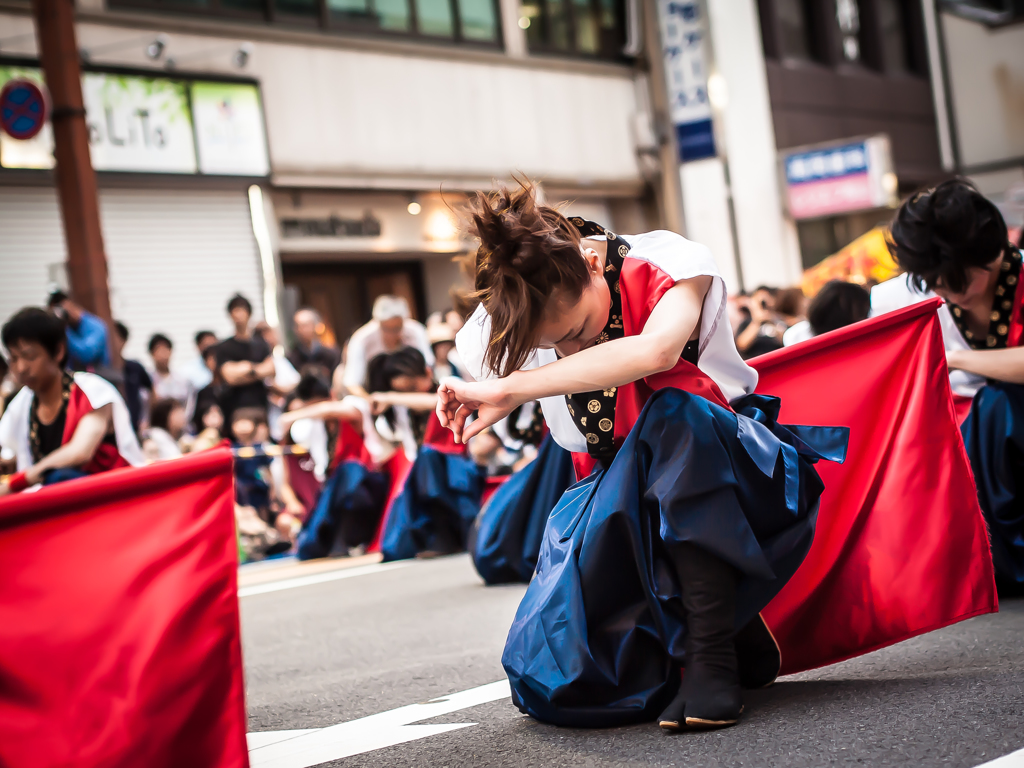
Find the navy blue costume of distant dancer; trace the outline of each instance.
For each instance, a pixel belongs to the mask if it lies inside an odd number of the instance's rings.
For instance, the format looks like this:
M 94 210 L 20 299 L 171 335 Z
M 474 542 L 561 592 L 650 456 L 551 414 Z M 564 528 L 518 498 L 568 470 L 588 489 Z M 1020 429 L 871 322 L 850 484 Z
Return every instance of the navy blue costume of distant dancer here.
M 543 441 L 536 457 L 528 466 L 515 473 L 498 488 L 482 509 L 474 525 L 470 548 L 476 569 L 488 585 L 519 582 L 528 583 L 534 574 L 547 519 L 566 489 L 576 481 L 570 452 L 561 448 L 549 434 Z
M 432 413 L 424 444 L 419 450 L 403 489 L 388 512 L 381 541 L 381 549 L 384 562 L 416 557 L 421 554 L 449 554 L 466 550 L 469 530 L 479 511 L 484 482 L 484 473 L 461 449 L 457 450 L 449 432 L 443 430 Z
M 348 548 L 369 544 L 372 540 L 387 497 L 388 479 L 385 473 L 373 470 L 358 461 L 347 460 L 340 463 L 333 471 L 297 539 L 297 555 L 299 560 L 327 557 L 332 554 L 348 554 Z
M 348 548 L 368 544 L 373 540 L 386 502 L 388 490 L 388 475 L 373 467 L 361 436 L 350 425 L 342 423 L 338 439 L 339 444 L 331 474 L 321 491 L 297 539 L 297 555 L 300 560 L 326 557 L 332 554 L 348 554 Z

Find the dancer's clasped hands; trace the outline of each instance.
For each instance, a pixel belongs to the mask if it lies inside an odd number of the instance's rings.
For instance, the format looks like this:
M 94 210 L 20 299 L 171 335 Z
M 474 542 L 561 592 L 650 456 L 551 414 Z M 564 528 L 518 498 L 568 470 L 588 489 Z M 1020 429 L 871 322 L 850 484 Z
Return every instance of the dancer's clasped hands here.
M 475 435 L 504 418 L 519 404 L 507 385 L 507 379 L 498 379 L 487 381 L 468 381 L 451 377 L 443 380 L 439 386 L 436 413 L 441 425 L 452 430 L 457 443 L 464 443 Z M 475 411 L 476 417 L 472 422 L 466 423 Z

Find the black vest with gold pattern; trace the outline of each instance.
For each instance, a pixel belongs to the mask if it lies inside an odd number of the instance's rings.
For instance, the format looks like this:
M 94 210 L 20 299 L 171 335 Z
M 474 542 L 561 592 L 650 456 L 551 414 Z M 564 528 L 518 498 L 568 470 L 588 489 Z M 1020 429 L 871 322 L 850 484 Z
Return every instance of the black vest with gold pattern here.
M 1001 349 L 1006 348 L 1014 301 L 1022 270 L 1022 254 L 1016 247 L 1011 246 L 1005 253 L 995 291 L 988 332 L 984 339 L 978 337 L 968 328 L 967 319 L 960 307 L 950 304 L 953 319 L 961 334 L 972 349 Z
M 614 432 L 616 401 L 616 387 L 566 396 L 567 405 L 574 422 L 586 439 L 589 455 L 599 460 L 612 460 L 617 450 L 614 441 Z M 611 304 L 608 320 L 596 343 L 624 337 L 621 294 L 619 281 L 625 257 L 630 249 L 628 244 L 612 232 L 579 217 L 569 219 L 584 238 L 603 234 L 607 239 L 607 252 L 604 276 L 609 289 Z

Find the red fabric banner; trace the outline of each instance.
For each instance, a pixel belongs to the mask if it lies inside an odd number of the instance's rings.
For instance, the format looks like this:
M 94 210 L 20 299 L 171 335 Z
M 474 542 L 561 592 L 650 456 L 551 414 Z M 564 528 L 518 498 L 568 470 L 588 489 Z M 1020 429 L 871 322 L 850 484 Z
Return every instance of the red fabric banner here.
M 139 468 L 121 469 L 0 500 L 0 579 L 4 592 L 0 607 L 0 763 L 8 768 L 138 768 L 242 768 L 248 765 L 237 589 L 237 558 L 230 451 L 220 448 L 175 461 Z
M 820 463 L 816 466 L 825 484 L 813 546 L 800 569 L 763 613 L 781 647 L 784 675 L 835 663 L 998 608 L 988 538 L 952 399 L 935 299 L 857 324 L 750 361 L 760 374 L 758 392 L 782 397 L 781 424 L 850 426 L 851 432 L 846 464 Z

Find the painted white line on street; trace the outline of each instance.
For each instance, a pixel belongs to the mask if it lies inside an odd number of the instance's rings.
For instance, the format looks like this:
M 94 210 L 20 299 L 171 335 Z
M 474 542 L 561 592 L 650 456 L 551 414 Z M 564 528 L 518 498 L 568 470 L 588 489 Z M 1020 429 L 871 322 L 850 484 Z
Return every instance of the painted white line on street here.
M 302 735 L 316 731 L 317 729 L 298 729 L 294 730 L 288 730 L 247 733 L 247 739 L 249 751 L 273 744 L 295 738 Z
M 248 734 L 250 768 L 308 768 L 338 759 L 468 727 L 476 723 L 451 723 L 432 725 L 411 725 L 417 722 L 509 697 L 510 689 L 507 679 L 422 703 L 409 705 L 385 712 L 292 736 L 297 731 L 281 731 Z M 278 734 L 290 734 L 279 740 L 272 738 Z
M 239 598 L 291 589 L 359 576 L 382 572 L 408 566 L 410 562 L 404 561 L 388 563 L 379 563 L 322 573 L 240 588 L 238 592 Z
M 1022 749 L 991 761 L 975 767 L 977 768 L 1024 768 L 1024 749 Z

